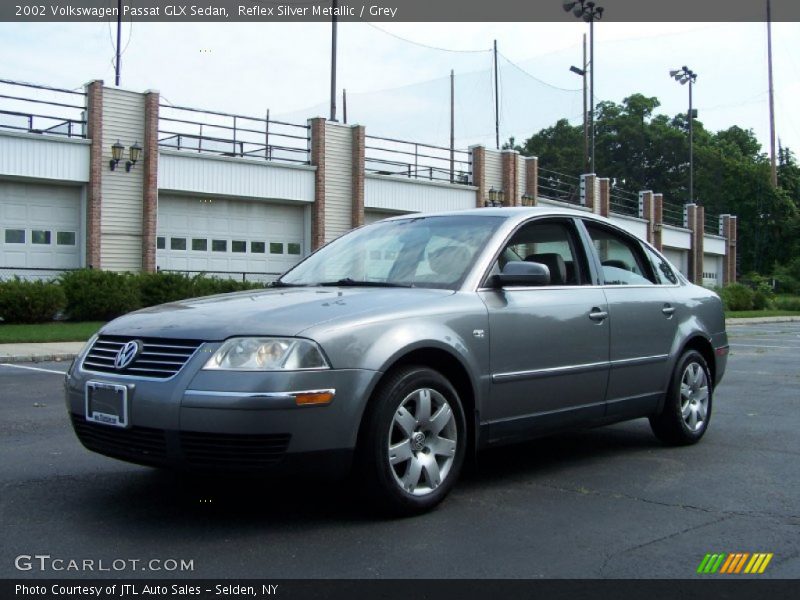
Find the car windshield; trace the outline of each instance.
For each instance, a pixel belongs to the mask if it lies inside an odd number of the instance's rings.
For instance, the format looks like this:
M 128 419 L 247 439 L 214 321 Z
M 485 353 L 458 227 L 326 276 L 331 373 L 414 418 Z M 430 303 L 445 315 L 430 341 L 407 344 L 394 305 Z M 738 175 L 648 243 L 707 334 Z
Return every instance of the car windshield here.
M 503 221 L 503 217 L 468 215 L 446 216 L 417 217 L 380 222 L 356 230 L 330 243 L 286 273 L 275 285 L 286 286 L 339 285 L 346 286 L 394 286 L 457 289 L 491 236 Z

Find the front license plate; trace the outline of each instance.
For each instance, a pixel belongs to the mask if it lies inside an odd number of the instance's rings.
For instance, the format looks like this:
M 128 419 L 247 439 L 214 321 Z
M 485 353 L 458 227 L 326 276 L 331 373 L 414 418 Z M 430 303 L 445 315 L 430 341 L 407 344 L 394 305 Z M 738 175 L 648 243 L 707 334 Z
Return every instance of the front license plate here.
M 91 381 L 86 383 L 86 421 L 119 427 L 128 427 L 128 390 L 126 386 Z

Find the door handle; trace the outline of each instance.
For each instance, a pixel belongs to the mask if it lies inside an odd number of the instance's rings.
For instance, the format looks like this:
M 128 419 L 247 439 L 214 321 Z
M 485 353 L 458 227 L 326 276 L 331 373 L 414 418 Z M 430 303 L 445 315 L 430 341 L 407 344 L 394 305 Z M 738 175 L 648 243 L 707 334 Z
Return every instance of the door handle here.
M 668 304 L 665 304 L 663 308 L 662 307 L 662 312 L 665 316 L 670 317 L 674 314 L 675 310 L 675 308 Z
M 608 311 L 603 311 L 596 307 L 593 307 L 588 315 L 590 319 L 595 321 L 600 322 L 604 321 L 608 316 Z

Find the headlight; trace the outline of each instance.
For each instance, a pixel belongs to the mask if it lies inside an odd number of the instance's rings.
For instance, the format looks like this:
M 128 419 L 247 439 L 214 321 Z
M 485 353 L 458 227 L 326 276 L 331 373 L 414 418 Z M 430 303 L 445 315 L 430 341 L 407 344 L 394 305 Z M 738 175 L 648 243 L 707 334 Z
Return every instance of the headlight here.
M 290 338 L 234 338 L 226 341 L 205 365 L 203 369 L 270 371 L 287 370 L 326 369 L 330 367 L 317 344 L 309 340 Z

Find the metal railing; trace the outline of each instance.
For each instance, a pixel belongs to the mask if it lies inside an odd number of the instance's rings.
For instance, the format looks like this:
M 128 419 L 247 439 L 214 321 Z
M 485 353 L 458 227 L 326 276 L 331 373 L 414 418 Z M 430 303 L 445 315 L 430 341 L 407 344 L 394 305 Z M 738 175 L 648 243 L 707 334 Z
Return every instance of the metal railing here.
M 160 147 L 226 156 L 260 158 L 265 160 L 298 164 L 309 164 L 309 126 L 270 119 L 268 110 L 264 118 L 162 104 L 160 108 L 158 136 Z
M 666 224 L 678 227 L 684 227 L 684 210 L 682 205 L 669 204 L 665 202 L 662 209 L 662 220 L 664 224 Z
M 613 186 L 609 191 L 609 206 L 610 212 L 622 215 L 636 216 L 640 216 L 639 201 L 639 197 L 638 193 L 628 191 L 617 186 Z
M 467 150 L 455 149 L 423 143 L 366 135 L 365 144 L 365 172 L 370 173 L 460 184 L 471 184 L 471 153 Z
M 240 271 L 219 271 L 197 270 L 186 270 L 166 269 L 158 268 L 158 273 L 176 273 L 190 276 L 197 275 L 215 277 L 221 276 L 222 279 L 239 279 L 243 282 L 262 283 L 269 283 L 275 280 L 283 274 L 279 272 Z
M 581 204 L 581 195 L 580 188 L 582 178 L 539 167 L 538 173 L 538 195 L 544 198 L 574 204 Z
M 0 79 L 0 129 L 40 134 L 82 138 L 86 137 L 86 96 L 85 92 L 10 80 Z
M 705 233 L 719 236 L 720 233 L 719 228 L 719 215 L 713 214 L 705 214 L 704 231 Z

